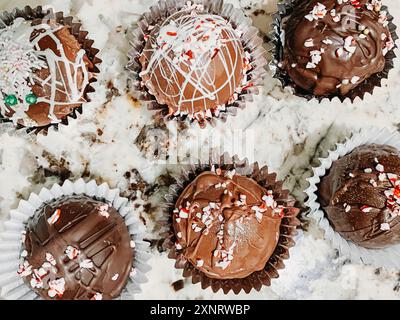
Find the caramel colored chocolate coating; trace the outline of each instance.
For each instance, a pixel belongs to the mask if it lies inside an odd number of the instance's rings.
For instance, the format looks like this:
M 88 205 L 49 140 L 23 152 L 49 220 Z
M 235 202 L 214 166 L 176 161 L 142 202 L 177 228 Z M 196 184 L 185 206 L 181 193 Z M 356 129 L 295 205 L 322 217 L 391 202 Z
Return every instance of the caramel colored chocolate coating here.
M 337 95 L 344 96 L 374 74 L 383 71 L 386 62 L 385 55 L 394 45 L 389 29 L 381 16 L 382 12 L 381 5 L 368 7 L 372 2 L 368 0 L 359 0 L 359 5 L 353 4 L 349 1 L 339 4 L 337 0 L 306 0 L 298 3 L 290 17 L 284 23 L 285 38 L 283 64 L 283 68 L 298 87 L 317 96 L 333 96 Z M 326 13 L 319 18 L 315 18 L 311 21 L 305 17 L 319 4 L 325 6 Z M 312 54 L 316 54 L 314 66 L 310 65 Z M 345 45 L 347 37 L 349 45 Z M 322 59 L 317 63 L 319 57 Z
M 365 145 L 355 149 L 354 151 L 334 162 L 328 174 L 322 178 L 319 188 L 319 201 L 333 229 L 346 239 L 362 247 L 373 249 L 379 249 L 400 243 L 400 228 L 399 205 L 395 203 L 398 198 L 400 188 L 395 184 L 400 174 L 400 154 L 398 150 L 386 145 Z
M 49 262 L 45 255 L 49 253 L 55 258 L 55 264 L 42 279 L 43 285 L 39 288 L 33 288 L 43 299 L 71 300 L 93 300 L 96 294 L 101 294 L 103 300 L 113 299 L 119 296 L 125 285 L 132 269 L 134 252 L 130 245 L 130 235 L 122 217 L 113 207 L 106 207 L 106 213 L 101 214 L 101 208 L 106 203 L 83 196 L 68 196 L 43 205 L 28 222 L 24 246 L 28 256 L 25 259 L 33 269 L 39 270 L 41 268 L 48 270 L 43 264 Z M 65 282 L 65 291 L 59 296 L 49 297 L 49 282 L 62 278 Z M 76 257 L 69 257 L 66 253 L 68 247 L 80 250 Z M 48 222 L 56 211 L 60 210 L 59 218 L 53 223 Z M 23 278 L 30 288 L 33 274 Z M 81 264 L 87 259 L 93 265 L 85 267 Z
M 173 219 L 173 225 L 177 242 L 176 247 L 182 250 L 183 255 L 192 265 L 210 278 L 219 279 L 238 279 L 247 277 L 254 272 L 262 270 L 273 253 L 277 245 L 280 233 L 281 217 L 272 207 L 265 206 L 263 198 L 268 192 L 255 181 L 245 176 L 235 175 L 231 178 L 225 170 L 220 173 L 206 172 L 199 175 L 182 193 L 177 201 Z M 257 217 L 253 207 L 263 207 L 266 211 Z M 182 209 L 187 209 L 187 219 Z
M 140 59 L 142 70 L 141 76 L 144 84 L 148 90 L 156 99 L 159 104 L 168 106 L 170 114 L 185 114 L 194 115 L 199 112 L 214 111 L 219 107 L 224 106 L 232 100 L 242 84 L 244 78 L 245 56 L 241 40 L 230 24 L 224 19 L 218 16 L 198 13 L 193 17 L 190 12 L 183 10 L 173 15 L 161 23 L 154 26 L 149 35 L 144 49 Z M 176 23 L 177 28 L 168 33 L 170 23 Z M 187 44 L 182 44 L 184 38 L 191 39 Z

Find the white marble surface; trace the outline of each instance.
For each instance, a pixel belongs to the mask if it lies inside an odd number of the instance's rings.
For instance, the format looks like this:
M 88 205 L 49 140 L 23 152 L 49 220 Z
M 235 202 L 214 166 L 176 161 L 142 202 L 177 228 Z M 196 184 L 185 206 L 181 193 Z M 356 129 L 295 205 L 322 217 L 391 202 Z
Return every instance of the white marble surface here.
M 153 124 L 152 115 L 130 96 L 134 94 L 127 89 L 127 75 L 124 69 L 128 44 L 125 33 L 155 0 L 61 0 L 35 1 L 29 0 L 0 1 L 0 11 L 18 6 L 46 4 L 80 19 L 99 49 L 103 63 L 93 99 L 84 109 L 83 115 L 58 131 L 31 138 L 16 134 L 0 133 L 0 216 L 2 220 L 7 218 L 9 210 L 16 207 L 20 199 L 57 181 L 60 174 L 70 171 L 70 180 L 84 176 L 106 181 L 113 187 L 120 187 L 126 195 L 137 197 L 138 211 L 146 221 L 149 239 L 157 239 L 157 227 L 154 222 L 159 212 L 156 205 L 165 188 L 156 188 L 155 181 L 169 170 L 178 171 L 178 166 L 166 166 L 152 158 L 149 152 L 142 152 L 135 140 L 144 126 Z M 362 127 L 375 126 L 397 128 L 400 123 L 400 62 L 396 60 L 396 67 L 373 95 L 353 103 L 325 102 L 319 105 L 316 101 L 306 102 L 282 89 L 277 81 L 268 76 L 260 96 L 244 111 L 213 128 L 201 130 L 194 124 L 176 136 L 177 122 L 168 122 L 168 128 L 171 148 L 178 146 L 179 154 L 185 155 L 189 150 L 192 157 L 194 142 L 206 146 L 212 137 L 217 148 L 251 158 L 274 169 L 298 198 L 303 200 L 304 179 L 310 175 L 310 166 L 318 155 L 322 154 L 350 132 Z M 210 289 L 204 290 L 186 280 L 183 289 L 176 292 L 170 284 L 182 278 L 181 273 L 173 268 L 174 262 L 153 248 L 151 263 L 153 270 L 148 273 L 149 282 L 143 286 L 143 293 L 137 296 L 141 299 L 374 299 L 400 299 L 400 274 L 398 270 L 377 270 L 370 267 L 351 264 L 336 256 L 335 252 L 317 228 L 306 220 L 297 238 L 297 245 L 291 250 L 291 257 L 278 280 L 273 281 L 272 286 L 250 294 L 233 295 L 213 294 Z M 254 22 L 263 32 L 267 32 L 270 21 L 268 14 L 276 10 L 276 0 L 232 0 L 233 5 L 247 9 L 248 14 L 261 9 L 266 12 L 254 18 Z M 400 25 L 400 2 L 396 0 L 385 0 L 396 23 Z M 155 186 L 157 192 L 133 192 L 128 184 L 146 185 L 148 189 Z M 125 172 L 138 169 L 143 180 L 133 176 L 127 180 Z M 108 99 L 111 83 L 117 95 Z M 233 135 L 238 136 L 240 131 L 244 135 L 236 141 L 229 140 Z M 151 203 L 152 209 L 147 211 L 146 203 Z

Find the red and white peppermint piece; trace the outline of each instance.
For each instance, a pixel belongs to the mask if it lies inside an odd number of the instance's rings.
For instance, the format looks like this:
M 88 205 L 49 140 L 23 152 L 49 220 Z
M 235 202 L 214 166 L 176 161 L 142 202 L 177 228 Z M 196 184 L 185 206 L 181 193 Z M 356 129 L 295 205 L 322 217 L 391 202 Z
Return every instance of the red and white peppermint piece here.
M 188 210 L 184 208 L 182 208 L 179 212 L 179 217 L 185 219 L 187 219 L 189 215 L 189 210 Z
M 80 254 L 80 250 L 70 245 L 66 247 L 65 253 L 70 260 L 73 260 L 77 258 Z
M 92 300 L 103 300 L 103 296 L 102 294 L 97 292 L 98 293 L 95 293 L 91 299 Z
M 366 205 L 362 205 L 364 206 L 361 206 L 360 210 L 365 213 L 368 213 L 372 211 L 373 209 L 373 208 Z
M 65 282 L 64 278 L 58 278 L 60 279 L 53 280 L 49 282 L 49 287 L 48 294 L 50 298 L 59 297 L 60 299 L 63 295 L 65 291 Z
M 46 253 L 46 261 L 48 261 L 51 265 L 55 266 L 56 265 L 56 261 L 51 253 Z
M 52 216 L 47 219 L 48 223 L 51 225 L 55 224 L 59 219 L 61 214 L 61 210 L 59 209 L 57 209 L 52 215 Z

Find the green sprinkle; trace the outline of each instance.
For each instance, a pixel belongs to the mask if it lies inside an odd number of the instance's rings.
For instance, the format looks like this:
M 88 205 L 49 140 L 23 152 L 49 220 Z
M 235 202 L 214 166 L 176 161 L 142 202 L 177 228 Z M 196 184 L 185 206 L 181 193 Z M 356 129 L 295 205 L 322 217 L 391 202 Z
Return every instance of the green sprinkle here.
M 15 106 L 18 102 L 18 100 L 16 96 L 11 94 L 12 95 L 7 95 L 5 98 L 5 103 L 10 106 Z
M 28 94 L 25 99 L 26 102 L 30 105 L 34 104 L 36 103 L 38 99 L 35 94 L 31 93 L 32 94 Z

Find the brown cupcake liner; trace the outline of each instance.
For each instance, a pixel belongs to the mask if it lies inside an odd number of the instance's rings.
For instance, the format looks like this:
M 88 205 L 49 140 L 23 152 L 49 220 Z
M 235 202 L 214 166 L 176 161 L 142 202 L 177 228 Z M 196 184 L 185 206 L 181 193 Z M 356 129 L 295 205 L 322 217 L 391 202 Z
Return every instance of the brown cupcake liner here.
M 94 66 L 89 71 L 90 73 L 95 74 L 99 73 L 98 65 L 103 61 L 97 57 L 99 50 L 93 47 L 94 40 L 89 39 L 87 38 L 88 32 L 81 29 L 82 24 L 73 22 L 73 17 L 69 16 L 64 17 L 63 12 L 55 12 L 51 9 L 44 10 L 41 6 L 33 8 L 27 6 L 23 9 L 19 9 L 17 8 L 10 12 L 5 11 L 0 14 L 0 28 L 3 28 L 12 24 L 15 19 L 20 17 L 33 22 L 40 20 L 54 20 L 58 23 L 70 27 L 70 31 L 80 44 L 85 51 L 87 56 Z M 74 108 L 74 111 L 59 121 L 61 122 L 40 127 L 29 127 L 18 124 L 16 126 L 16 130 L 24 130 L 30 134 L 36 134 L 40 133 L 47 134 L 50 128 L 57 130 L 60 124 L 64 125 L 68 125 L 68 118 L 76 119 L 78 114 L 82 114 L 83 109 L 82 104 L 79 108 Z M 88 94 L 95 92 L 92 84 L 97 81 L 96 77 L 92 77 L 89 81 L 83 97 L 86 103 L 91 101 Z M 11 120 L 0 115 L 0 123 L 12 122 Z
M 268 166 L 259 167 L 258 163 L 249 164 L 247 159 L 241 160 L 236 156 L 230 157 L 227 153 L 213 160 L 211 158 L 208 164 L 195 164 L 183 170 L 181 176 L 176 179 L 175 183 L 170 186 L 169 192 L 165 197 L 166 202 L 165 205 L 163 219 L 159 222 L 162 226 L 161 236 L 164 240 L 163 244 L 163 248 L 167 250 L 169 258 L 176 260 L 175 267 L 178 269 L 183 269 L 183 277 L 192 278 L 192 284 L 201 283 L 202 290 L 210 287 L 215 292 L 221 290 L 226 294 L 232 290 L 235 294 L 239 294 L 242 290 L 247 294 L 253 289 L 260 291 L 263 286 L 271 286 L 271 279 L 279 277 L 279 271 L 285 267 L 284 260 L 289 259 L 289 249 L 295 245 L 294 237 L 297 233 L 296 228 L 301 224 L 297 217 L 299 209 L 294 207 L 295 199 L 290 195 L 288 190 L 283 189 L 283 182 L 276 180 L 276 173 L 268 173 Z M 172 221 L 173 212 L 177 200 L 179 196 L 188 185 L 202 172 L 211 170 L 219 167 L 224 170 L 230 170 L 235 169 L 238 174 L 254 179 L 262 186 L 268 190 L 272 190 L 277 200 L 278 204 L 284 205 L 286 213 L 282 220 L 279 240 L 274 252 L 266 264 L 263 270 L 255 272 L 245 278 L 239 279 L 227 279 L 223 280 L 210 278 L 204 273 L 196 269 L 191 263 L 187 261 L 183 255 L 182 250 L 177 250 L 175 244 L 177 239 L 174 232 Z
M 380 72 L 373 75 L 360 84 L 346 95 L 331 95 L 317 96 L 297 86 L 284 69 L 280 65 L 283 58 L 284 46 L 281 35 L 282 33 L 282 25 L 284 22 L 292 13 L 302 0 L 286 0 L 281 3 L 278 3 L 278 10 L 273 16 L 272 30 L 270 34 L 270 43 L 272 47 L 270 50 L 272 56 L 272 60 L 269 65 L 270 68 L 273 73 L 273 77 L 277 79 L 282 83 L 282 88 L 290 87 L 294 90 L 294 95 L 307 99 L 309 101 L 315 98 L 321 103 L 325 99 L 331 101 L 335 98 L 338 98 L 343 103 L 348 97 L 353 102 L 358 96 L 362 101 L 366 93 L 373 94 L 375 87 L 382 87 L 382 79 L 388 79 L 389 71 L 394 68 L 394 59 L 397 57 L 393 50 L 397 47 L 396 43 L 394 48 L 387 53 L 385 57 L 386 62 L 384 69 Z M 389 12 L 387 6 L 382 6 L 382 10 L 386 10 L 389 24 L 388 25 L 389 30 L 394 42 L 398 39 L 396 31 L 397 27 L 393 22 L 394 17 Z
M 263 81 L 267 74 L 265 68 L 267 64 L 266 55 L 266 50 L 262 47 L 263 41 L 259 36 L 259 30 L 253 26 L 251 19 L 245 16 L 242 10 L 234 8 L 232 4 L 227 4 L 222 0 L 197 0 L 191 1 L 191 4 L 204 5 L 204 12 L 221 16 L 230 22 L 235 30 L 241 28 L 244 32 L 241 39 L 245 52 L 250 53 L 250 63 L 253 68 L 247 72 L 248 84 L 242 88 L 242 92 L 238 94 L 238 98 L 232 103 L 227 103 L 224 110 L 220 110 L 217 114 L 213 113 L 211 118 L 207 117 L 200 119 L 190 119 L 189 115 L 169 115 L 169 110 L 168 106 L 159 104 L 154 96 L 149 93 L 142 81 L 140 76 L 141 66 L 139 59 L 146 43 L 145 38 L 150 32 L 149 27 L 162 21 L 174 13 L 184 8 L 187 3 L 187 0 L 159 0 L 157 5 L 150 7 L 150 12 L 144 13 L 132 33 L 130 41 L 131 49 L 128 53 L 129 62 L 127 68 L 130 73 L 130 77 L 133 89 L 139 93 L 138 98 L 146 104 L 148 109 L 156 111 L 155 117 L 170 120 L 172 119 L 184 121 L 187 119 L 191 122 L 197 121 L 203 129 L 208 123 L 212 126 L 216 126 L 216 119 L 226 121 L 229 115 L 236 116 L 238 108 L 244 109 L 247 103 L 253 101 L 253 95 L 259 94 L 259 88 L 263 86 Z

